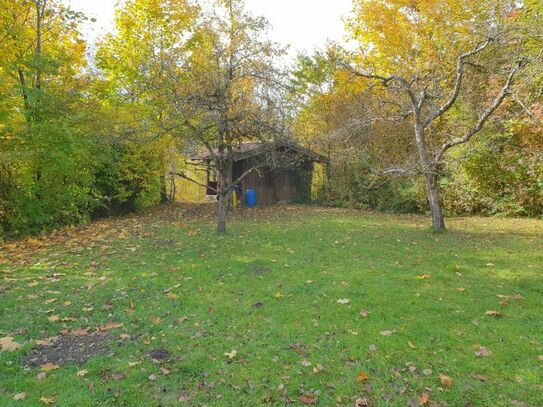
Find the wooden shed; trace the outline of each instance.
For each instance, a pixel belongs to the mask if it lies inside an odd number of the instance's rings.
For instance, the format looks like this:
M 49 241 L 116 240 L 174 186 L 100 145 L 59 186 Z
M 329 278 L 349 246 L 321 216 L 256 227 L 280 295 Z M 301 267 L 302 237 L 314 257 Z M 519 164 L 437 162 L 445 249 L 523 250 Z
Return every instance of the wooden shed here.
M 280 203 L 306 202 L 311 200 L 311 190 L 314 167 L 315 163 L 329 164 L 326 157 L 292 142 L 285 141 L 272 143 L 260 142 L 250 142 L 237 145 L 233 152 L 233 180 L 237 179 L 252 168 L 256 169 L 245 177 L 238 186 L 241 193 L 241 200 L 248 189 L 256 189 L 258 205 L 268 205 Z M 216 195 L 217 179 L 213 156 L 207 152 L 193 157 L 194 160 L 205 163 L 207 175 L 207 187 L 206 195 L 211 196 Z

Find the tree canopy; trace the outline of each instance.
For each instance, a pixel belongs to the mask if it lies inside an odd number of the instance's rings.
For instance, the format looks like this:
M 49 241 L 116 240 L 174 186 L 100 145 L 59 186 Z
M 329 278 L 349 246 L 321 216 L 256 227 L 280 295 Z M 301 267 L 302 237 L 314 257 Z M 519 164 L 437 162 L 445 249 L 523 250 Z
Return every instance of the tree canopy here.
M 497 214 L 541 216 L 543 204 L 543 167 L 541 160 L 542 73 L 541 64 L 543 3 L 538 0 L 516 1 L 494 0 L 353 0 L 352 12 L 345 20 L 350 44 L 325 44 L 312 55 L 300 55 L 294 64 L 288 64 L 284 47 L 269 40 L 267 19 L 249 14 L 242 0 L 218 0 L 205 4 L 195 0 L 128 0 L 116 6 L 115 29 L 96 44 L 96 56 L 90 57 L 80 29 L 87 17 L 70 9 L 61 0 L 0 0 L 0 229 L 10 235 L 32 233 L 122 211 L 143 209 L 175 197 L 175 174 L 191 179 L 183 172 L 195 152 L 208 151 L 218 174 L 218 231 L 225 232 L 229 197 L 240 180 L 233 177 L 231 151 L 244 142 L 286 139 L 312 147 L 331 161 L 324 181 L 314 182 L 315 196 L 328 204 L 351 205 L 381 210 L 431 212 L 434 228 L 444 228 L 444 214 Z

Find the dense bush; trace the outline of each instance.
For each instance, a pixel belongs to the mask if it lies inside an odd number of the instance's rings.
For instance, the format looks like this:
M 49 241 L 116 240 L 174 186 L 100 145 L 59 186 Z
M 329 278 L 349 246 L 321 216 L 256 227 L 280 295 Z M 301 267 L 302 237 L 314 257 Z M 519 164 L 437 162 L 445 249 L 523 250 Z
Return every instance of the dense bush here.
M 498 135 L 489 133 L 477 143 L 465 160 L 455 168 L 450 169 L 448 176 L 443 180 L 443 198 L 445 207 L 451 212 L 457 214 L 475 214 L 537 217 L 543 215 L 543 160 L 541 149 L 527 141 L 520 132 Z

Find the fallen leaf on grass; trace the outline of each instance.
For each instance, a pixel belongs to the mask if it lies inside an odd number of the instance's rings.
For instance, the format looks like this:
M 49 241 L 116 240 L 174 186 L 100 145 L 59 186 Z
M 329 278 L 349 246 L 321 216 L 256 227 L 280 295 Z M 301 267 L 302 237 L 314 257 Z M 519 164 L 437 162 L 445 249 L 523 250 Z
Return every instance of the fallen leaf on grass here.
M 364 318 L 368 318 L 369 316 L 369 312 L 364 310 L 362 310 L 361 312 L 360 310 L 360 314 L 359 312 L 360 317 Z
M 367 399 L 362 397 L 358 397 L 355 402 L 354 407 L 368 407 L 369 405 Z
M 40 366 L 41 371 L 45 372 L 59 369 L 60 367 L 60 366 L 49 362 Z
M 26 392 L 20 392 L 22 393 L 18 393 L 13 396 L 12 399 L 16 401 L 23 400 L 26 398 L 27 394 Z
M 481 346 L 480 346 L 478 351 L 474 352 L 477 357 L 488 357 L 492 355 L 492 352 L 485 347 Z
M 357 382 L 362 382 L 367 380 L 368 378 L 367 374 L 363 372 L 361 372 L 357 377 Z
M 148 376 L 148 379 L 151 381 L 155 381 L 157 380 L 157 376 L 154 374 L 150 374 L 152 375 Z
M 151 316 L 147 319 L 149 319 L 153 325 L 159 325 L 161 321 L 161 318 L 156 316 Z
M 482 382 L 488 382 L 489 380 L 487 376 L 477 374 L 473 374 L 472 377 Z
M 166 295 L 167 298 L 170 299 L 178 299 L 179 297 L 178 295 L 172 292 L 168 292 Z
M 53 336 L 40 340 L 36 340 L 36 344 L 40 346 L 49 346 L 53 344 L 58 338 L 58 336 Z
M 427 393 L 423 393 L 418 397 L 419 403 L 419 405 L 426 405 L 428 403 L 429 399 L 429 395 Z
M 504 315 L 501 312 L 493 310 L 488 310 L 490 311 L 486 311 L 485 314 L 486 316 L 498 318 L 502 317 Z
M 279 299 L 283 298 L 283 295 L 279 292 L 277 292 L 274 294 L 274 298 L 277 300 L 281 300 Z
M 309 367 L 313 364 L 311 362 L 305 359 L 301 361 L 300 364 L 305 367 Z
M 443 386 L 447 388 L 449 388 L 451 387 L 453 383 L 453 379 L 451 377 L 444 374 L 439 374 L 440 381 Z
M 407 342 L 410 349 L 416 349 L 416 346 L 410 341 Z
M 350 303 L 350 300 L 348 299 L 339 299 L 338 298 L 337 303 L 341 305 L 345 305 Z
M 424 275 L 417 275 L 416 279 L 417 278 L 419 280 L 426 280 L 431 278 L 431 275 L 427 274 L 422 274 Z
M 125 379 L 125 375 L 122 373 L 115 373 L 110 377 L 115 381 L 120 381 Z
M 226 352 L 223 354 L 229 358 L 227 359 L 232 359 L 236 357 L 237 353 L 238 353 L 237 350 L 233 350 L 230 352 Z
M 323 370 L 324 368 L 321 364 L 317 364 L 312 370 L 314 374 L 315 373 L 316 374 Z
M 160 369 L 162 373 L 163 374 L 165 375 L 169 375 L 171 372 L 172 371 L 166 368 L 162 367 Z
M 538 359 L 539 361 L 543 361 L 543 355 L 538 355 Z
M 56 402 L 56 398 L 54 397 L 48 397 L 42 396 L 39 401 L 44 404 L 47 405 L 51 405 L 55 403 Z
M 38 381 L 42 381 L 45 380 L 46 376 L 46 373 L 45 372 L 41 372 L 36 376 L 38 377 L 36 377 Z
M 90 329 L 88 328 L 79 328 L 70 331 L 70 334 L 74 336 L 84 336 L 89 334 Z
M 0 352 L 5 352 L 7 351 L 11 352 L 21 348 L 22 345 L 18 343 L 13 341 L 13 337 L 3 337 L 5 338 L 0 338 Z
M 397 332 L 397 330 L 384 330 L 386 331 L 382 331 L 381 330 L 380 335 L 385 336 L 392 336 L 396 334 Z
M 456 291 L 461 292 L 466 292 L 466 288 L 461 287 L 456 289 L 458 290 Z
M 102 331 L 106 331 L 118 328 L 120 328 L 124 325 L 122 323 L 110 322 L 107 323 L 98 327 L 99 330 Z
M 300 401 L 305 405 L 313 405 L 317 404 L 317 398 L 315 395 L 311 394 L 305 394 L 300 397 Z
M 51 315 L 53 316 L 49 316 L 48 319 L 49 322 L 55 322 L 60 321 L 60 317 L 57 315 Z
M 76 377 L 84 377 L 89 373 L 87 369 L 82 369 L 84 370 L 79 370 L 76 375 L 78 376 Z

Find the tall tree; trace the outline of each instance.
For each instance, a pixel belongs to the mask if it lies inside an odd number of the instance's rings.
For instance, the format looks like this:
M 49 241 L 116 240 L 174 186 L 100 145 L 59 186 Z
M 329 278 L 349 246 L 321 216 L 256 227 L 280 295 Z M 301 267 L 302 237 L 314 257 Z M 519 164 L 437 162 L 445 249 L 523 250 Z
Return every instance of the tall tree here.
M 170 85 L 168 114 L 170 119 L 182 127 L 196 144 L 207 151 L 212 156 L 218 177 L 217 233 L 225 233 L 229 198 L 235 185 L 257 168 L 252 168 L 238 178 L 233 180 L 233 152 L 237 145 L 246 141 L 257 140 L 269 141 L 285 133 L 285 113 L 283 102 L 282 74 L 277 67 L 277 59 L 283 54 L 282 50 L 266 38 L 267 22 L 264 18 L 255 17 L 247 13 L 242 0 L 218 0 L 215 9 L 200 20 L 195 38 L 197 47 L 184 64 L 169 65 L 176 69 L 168 71 L 173 81 Z
M 500 0 L 494 1 L 478 0 L 467 3 L 460 0 L 355 0 L 353 14 L 347 25 L 354 39 L 359 43 L 359 50 L 351 54 L 348 63 L 342 63 L 342 67 L 357 76 L 382 83 L 411 121 L 419 159 L 419 170 L 425 180 L 428 201 L 431 209 L 433 227 L 438 230 L 446 229 L 439 191 L 439 183 L 445 157 L 450 149 L 469 142 L 481 130 L 510 94 L 515 79 L 525 64 L 517 23 L 517 2 Z M 448 127 L 443 124 L 455 116 L 458 125 Z M 469 111 L 462 110 L 461 106 L 469 107 Z

